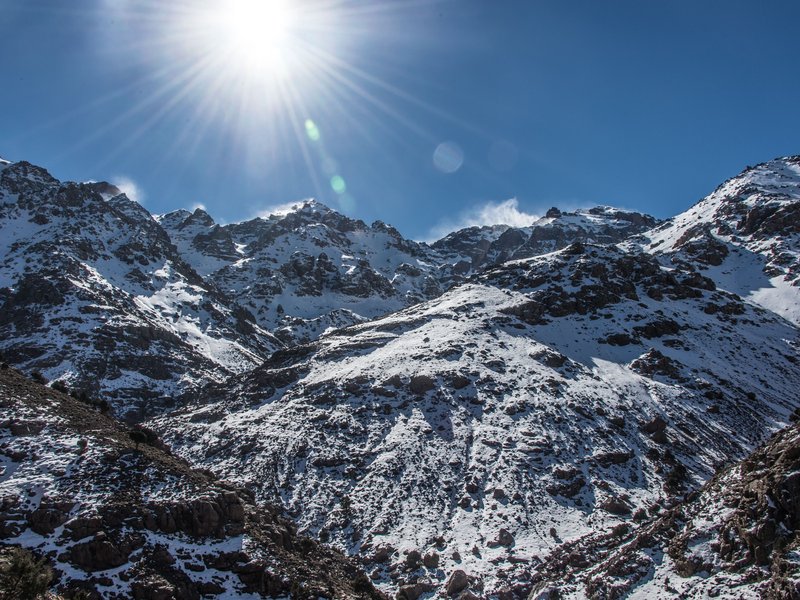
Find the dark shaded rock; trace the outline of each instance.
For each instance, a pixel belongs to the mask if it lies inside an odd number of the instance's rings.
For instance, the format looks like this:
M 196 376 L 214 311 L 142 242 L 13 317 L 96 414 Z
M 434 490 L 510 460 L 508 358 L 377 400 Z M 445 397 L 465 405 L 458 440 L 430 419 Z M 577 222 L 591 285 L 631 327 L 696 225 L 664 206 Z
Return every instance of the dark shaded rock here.
M 640 336 L 648 339 L 661 337 L 665 335 L 675 335 L 679 333 L 681 329 L 678 323 L 670 319 L 657 319 L 642 326 L 638 326 L 634 327 L 634 331 Z
M 603 467 L 608 467 L 615 465 L 622 464 L 630 460 L 635 456 L 633 452 L 629 451 L 625 452 L 607 452 L 595 454 L 592 458 L 597 464 Z
M 41 535 L 48 535 L 53 533 L 57 527 L 61 526 L 67 521 L 69 513 L 73 505 L 72 503 L 52 503 L 42 502 L 39 507 L 28 516 L 28 522 L 32 530 Z
M 426 581 L 419 581 L 414 583 L 402 585 L 396 597 L 399 600 L 417 600 L 422 594 L 436 590 L 436 585 Z
M 470 583 L 468 575 L 462 569 L 458 569 L 453 571 L 448 579 L 446 586 L 446 592 L 448 596 L 455 596 L 466 589 Z
M 501 546 L 506 547 L 510 547 L 514 545 L 514 538 L 512 534 L 505 528 L 501 528 L 498 532 L 496 538 L 488 543 L 488 547 L 496 547 Z
M 427 375 L 415 375 L 411 377 L 409 386 L 411 391 L 416 394 L 423 394 L 430 390 L 434 389 L 436 386 L 435 380 L 431 377 Z
M 139 535 L 127 535 L 116 541 L 112 540 L 101 531 L 92 540 L 72 546 L 67 552 L 65 557 L 66 561 L 86 571 L 90 572 L 109 569 L 121 566 L 127 562 L 132 552 L 144 545 L 144 538 Z
M 680 363 L 656 350 L 651 348 L 650 350 L 630 363 L 630 368 L 635 371 L 644 376 L 652 378 L 657 375 L 664 376 L 676 380 L 682 380 L 681 373 Z
M 425 554 L 423 558 L 423 565 L 428 569 L 435 569 L 438 567 L 440 558 L 438 552 L 431 552 Z
M 636 340 L 626 333 L 617 333 L 609 335 L 605 338 L 604 342 L 610 345 L 617 346 L 624 346 L 636 343 Z
M 625 502 L 618 498 L 609 498 L 597 506 L 602 509 L 614 515 L 627 515 L 631 513 L 631 507 Z
M 660 431 L 664 431 L 667 427 L 667 423 L 661 416 L 656 416 L 651 420 L 641 425 L 641 430 L 648 434 L 653 434 Z

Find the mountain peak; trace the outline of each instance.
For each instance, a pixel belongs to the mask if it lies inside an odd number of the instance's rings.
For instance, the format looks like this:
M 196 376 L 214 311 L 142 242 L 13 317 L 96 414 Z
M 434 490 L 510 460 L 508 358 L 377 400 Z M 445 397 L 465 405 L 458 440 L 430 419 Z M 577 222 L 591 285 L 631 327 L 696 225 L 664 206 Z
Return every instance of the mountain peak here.
M 192 223 L 193 224 L 198 224 L 209 227 L 214 225 L 215 221 L 207 211 L 202 208 L 198 207 L 185 219 L 184 224 Z
M 123 193 L 117 186 L 105 181 L 93 182 L 86 182 L 92 189 L 96 191 L 106 200 L 108 200 Z

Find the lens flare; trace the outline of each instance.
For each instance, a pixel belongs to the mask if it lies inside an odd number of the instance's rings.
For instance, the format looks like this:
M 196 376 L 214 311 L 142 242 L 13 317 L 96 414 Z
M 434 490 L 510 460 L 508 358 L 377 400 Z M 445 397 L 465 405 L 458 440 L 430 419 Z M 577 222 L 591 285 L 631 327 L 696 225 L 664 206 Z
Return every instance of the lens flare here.
M 344 180 L 340 175 L 335 175 L 330 179 L 331 188 L 338 194 L 343 194 L 346 190 L 346 185 Z
M 320 140 L 320 133 L 318 128 L 314 121 L 310 119 L 306 119 L 305 123 L 305 127 L 307 136 L 311 141 L 316 142 Z
M 353 0 L 102 0 L 97 14 L 89 13 L 90 21 L 109 24 L 96 41 L 105 60 L 125 62 L 138 76 L 126 85 L 99 97 L 95 101 L 42 125 L 41 129 L 117 102 L 120 98 L 134 98 L 127 108 L 77 140 L 70 151 L 102 143 L 108 133 L 135 122 L 126 138 L 104 154 L 107 165 L 155 129 L 167 126 L 175 133 L 162 151 L 166 156 L 205 153 L 244 167 L 250 175 L 267 181 L 269 169 L 285 168 L 291 156 L 301 158 L 312 194 L 336 201 L 344 208 L 356 206 L 350 192 L 359 182 L 344 183 L 342 148 L 356 142 L 374 145 L 376 154 L 383 152 L 386 134 L 413 153 L 417 139 L 434 147 L 438 141 L 427 126 L 431 116 L 473 131 L 475 126 L 408 93 L 396 76 L 386 50 L 387 35 L 393 44 L 439 43 L 439 29 L 411 27 L 420 23 L 419 5 L 428 7 L 448 0 L 412 0 L 408 2 L 365 2 Z M 446 173 L 461 169 L 464 153 L 458 146 L 445 145 L 437 150 L 433 164 Z M 413 35 L 391 38 L 397 31 L 413 31 Z
M 433 154 L 433 164 L 438 170 L 446 174 L 450 174 L 454 173 L 460 169 L 464 160 L 464 153 L 460 146 L 454 142 L 450 141 L 446 141 L 437 146 Z

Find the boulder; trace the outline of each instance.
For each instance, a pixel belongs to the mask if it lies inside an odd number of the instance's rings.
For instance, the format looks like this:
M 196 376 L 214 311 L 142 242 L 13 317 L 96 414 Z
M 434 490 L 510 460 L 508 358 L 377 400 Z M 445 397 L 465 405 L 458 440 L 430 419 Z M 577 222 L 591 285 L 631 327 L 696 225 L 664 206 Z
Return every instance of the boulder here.
M 436 590 L 436 586 L 429 582 L 425 581 L 419 581 L 414 583 L 402 585 L 399 590 L 396 596 L 397 600 L 417 600 L 422 594 Z
M 411 377 L 410 386 L 411 391 L 416 394 L 423 394 L 436 387 L 435 381 L 430 375 L 416 375 Z
M 469 577 L 463 570 L 459 569 L 453 571 L 448 579 L 446 586 L 446 592 L 448 596 L 455 596 L 466 589 L 469 585 Z

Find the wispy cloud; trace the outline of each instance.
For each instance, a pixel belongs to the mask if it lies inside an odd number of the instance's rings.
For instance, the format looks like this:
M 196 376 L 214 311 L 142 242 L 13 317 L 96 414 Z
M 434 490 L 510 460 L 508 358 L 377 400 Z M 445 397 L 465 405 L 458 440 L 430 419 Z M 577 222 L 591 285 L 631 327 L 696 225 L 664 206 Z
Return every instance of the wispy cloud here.
M 195 210 L 199 209 L 205 211 L 206 211 L 206 206 L 202 203 L 199 202 L 194 204 L 190 207 L 190 211 L 194 212 Z
M 269 206 L 258 210 L 254 217 L 268 218 L 271 215 L 283 215 L 288 213 L 303 203 L 308 201 L 308 199 L 304 199 L 296 201 Z
M 143 205 L 144 203 L 145 195 L 143 191 L 131 178 L 121 175 L 113 177 L 111 182 L 117 187 L 131 200 Z
M 528 227 L 541 215 L 527 213 L 519 208 L 519 203 L 515 197 L 504 201 L 488 202 L 482 205 L 472 207 L 460 213 L 456 218 L 442 220 L 430 230 L 427 236 L 427 241 L 434 241 L 440 239 L 449 233 L 466 227 L 501 224 L 517 227 Z

